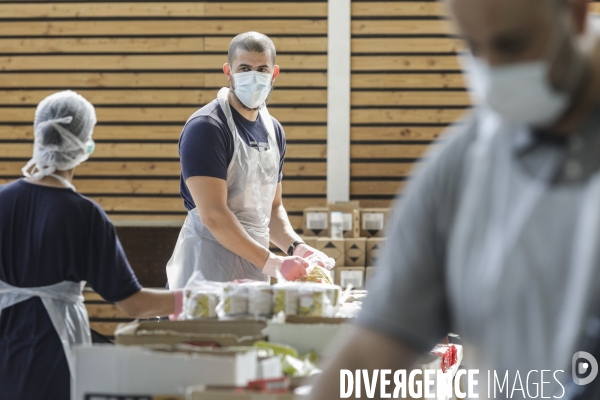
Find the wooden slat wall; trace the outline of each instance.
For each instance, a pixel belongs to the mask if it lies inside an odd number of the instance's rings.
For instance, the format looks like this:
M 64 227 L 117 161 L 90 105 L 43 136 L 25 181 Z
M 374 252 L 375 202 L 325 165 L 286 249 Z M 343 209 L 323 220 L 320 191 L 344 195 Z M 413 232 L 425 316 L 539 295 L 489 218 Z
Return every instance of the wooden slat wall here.
M 264 1 L 260 2 L 167 2 L 76 2 L 1 2 L 0 8 L 0 185 L 20 176 L 20 169 L 31 156 L 33 135 L 31 126 L 36 104 L 47 95 L 59 90 L 70 89 L 78 91 L 95 105 L 99 122 L 94 134 L 97 146 L 91 160 L 79 166 L 75 183 L 79 191 L 99 202 L 114 220 L 182 221 L 185 213 L 179 193 L 179 164 L 177 142 L 183 124 L 194 111 L 214 99 L 219 88 L 228 84 L 220 69 L 226 60 L 228 45 L 233 36 L 244 31 L 255 30 L 268 34 L 275 42 L 282 71 L 271 99 L 270 111 L 284 126 L 288 142 L 284 186 L 285 203 L 295 228 L 300 229 L 302 209 L 308 206 L 325 205 L 326 194 L 327 1 L 293 2 Z
M 457 54 L 464 49 L 462 42 L 453 34 L 450 22 L 446 16 L 443 2 L 429 1 L 353 1 L 352 8 L 351 146 L 351 199 L 360 200 L 363 206 L 387 206 L 393 203 L 396 193 L 402 189 L 412 170 L 431 142 L 437 139 L 444 129 L 463 115 L 470 107 L 470 100 L 463 81 Z M 600 3 L 596 1 L 590 5 L 593 12 L 600 13 Z
M 389 206 L 432 141 L 438 138 L 445 127 L 460 117 L 470 105 L 468 93 L 465 89 L 456 54 L 464 48 L 462 42 L 450 34 L 451 27 L 441 3 L 429 1 L 352 1 L 352 48 L 351 177 L 351 199 L 360 200 L 363 206 Z

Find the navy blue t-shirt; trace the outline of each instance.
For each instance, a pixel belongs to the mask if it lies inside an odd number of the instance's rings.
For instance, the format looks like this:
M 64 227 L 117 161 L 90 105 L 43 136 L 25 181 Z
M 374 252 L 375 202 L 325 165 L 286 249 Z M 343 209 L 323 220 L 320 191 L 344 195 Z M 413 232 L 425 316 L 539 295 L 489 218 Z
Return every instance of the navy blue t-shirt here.
M 0 280 L 16 287 L 37 287 L 55 284 L 66 280 L 76 282 L 87 281 L 90 286 L 109 301 L 120 301 L 138 292 L 141 288 L 127 260 L 112 224 L 100 206 L 70 189 L 42 186 L 19 180 L 0 187 Z M 35 297 L 3 310 L 0 315 L 0 400 L 36 400 L 43 399 L 70 400 L 70 384 L 69 370 L 62 345 L 41 300 Z
M 218 100 L 214 100 L 194 114 L 193 118 L 188 121 L 182 132 L 179 142 L 179 151 L 181 162 L 180 192 L 187 210 L 195 209 L 195 203 L 185 183 L 186 179 L 193 176 L 206 176 L 227 180 L 227 170 L 233 156 L 234 148 L 233 136 L 227 124 L 226 118 L 219 104 Z M 259 151 L 268 141 L 268 132 L 262 121 L 260 114 L 256 121 L 250 121 L 245 118 L 234 108 L 230 107 L 238 133 L 247 145 Z M 276 119 L 272 117 L 280 156 L 280 165 L 279 182 L 283 176 L 282 172 L 286 147 L 285 135 L 282 126 Z

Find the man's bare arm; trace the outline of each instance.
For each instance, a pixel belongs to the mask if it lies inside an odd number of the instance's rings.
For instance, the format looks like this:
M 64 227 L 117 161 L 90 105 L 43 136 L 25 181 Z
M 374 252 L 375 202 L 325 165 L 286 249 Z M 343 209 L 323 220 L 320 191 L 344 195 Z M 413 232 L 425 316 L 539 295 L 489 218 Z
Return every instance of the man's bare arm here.
M 291 244 L 295 241 L 301 241 L 301 239 L 292 227 L 282 201 L 282 184 L 278 182 L 275 198 L 272 207 L 271 220 L 269 225 L 270 231 L 270 240 L 283 251 L 286 252 Z

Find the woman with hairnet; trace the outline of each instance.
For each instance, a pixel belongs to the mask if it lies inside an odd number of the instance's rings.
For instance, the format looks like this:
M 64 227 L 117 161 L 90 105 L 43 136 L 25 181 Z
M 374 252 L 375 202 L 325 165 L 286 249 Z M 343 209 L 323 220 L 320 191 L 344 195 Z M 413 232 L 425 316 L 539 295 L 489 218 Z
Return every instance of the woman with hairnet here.
M 91 344 L 89 322 L 83 302 L 82 290 L 86 282 L 107 300 L 113 301 L 131 317 L 147 317 L 180 313 L 182 293 L 142 289 L 127 260 L 112 224 L 100 206 L 78 193 L 72 183 L 74 169 L 94 151 L 92 133 L 96 120 L 94 107 L 80 95 L 71 91 L 63 91 L 47 97 L 37 107 L 34 124 L 34 156 L 23 169 L 24 178 L 0 187 L 0 400 L 56 399 L 65 400 L 70 398 L 70 371 L 73 367 L 70 349 L 74 344 Z

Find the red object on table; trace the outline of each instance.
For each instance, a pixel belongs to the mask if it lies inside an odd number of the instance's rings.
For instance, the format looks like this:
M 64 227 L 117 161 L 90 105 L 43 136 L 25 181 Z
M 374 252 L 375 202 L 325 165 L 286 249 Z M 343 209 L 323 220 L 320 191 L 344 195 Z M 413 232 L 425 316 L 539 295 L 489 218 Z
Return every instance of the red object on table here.
M 288 392 L 290 383 L 288 377 L 280 377 L 282 378 L 266 379 L 262 380 L 250 381 L 246 388 L 255 391 L 273 393 L 284 393 Z
M 441 357 L 441 368 L 444 373 L 451 367 L 457 363 L 457 351 L 455 346 L 451 344 L 447 345 L 448 344 L 440 344 L 433 349 L 431 353 L 436 356 Z

